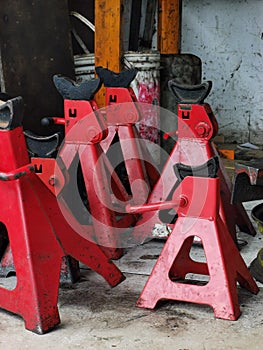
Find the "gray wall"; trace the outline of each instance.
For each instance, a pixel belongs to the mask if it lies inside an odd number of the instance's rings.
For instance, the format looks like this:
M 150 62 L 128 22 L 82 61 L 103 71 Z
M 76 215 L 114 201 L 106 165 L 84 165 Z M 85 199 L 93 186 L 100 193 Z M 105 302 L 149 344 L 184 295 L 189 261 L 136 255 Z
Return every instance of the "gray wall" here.
M 263 0 L 234 0 L 230 1 L 224 0 L 220 1 L 214 0 L 207 1 L 203 0 L 182 0 L 182 38 L 181 53 L 193 53 L 202 59 L 202 80 L 213 80 L 213 90 L 207 101 L 214 111 L 219 123 L 219 133 L 226 135 L 227 141 L 248 142 L 263 144 L 263 23 Z

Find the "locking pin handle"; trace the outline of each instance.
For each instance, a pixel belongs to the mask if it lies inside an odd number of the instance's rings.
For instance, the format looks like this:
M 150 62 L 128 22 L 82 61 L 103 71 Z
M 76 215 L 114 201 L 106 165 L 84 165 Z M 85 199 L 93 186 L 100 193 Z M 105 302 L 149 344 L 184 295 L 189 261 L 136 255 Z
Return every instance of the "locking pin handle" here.
M 0 180 L 3 181 L 11 181 L 16 180 L 23 176 L 27 175 L 33 172 L 35 172 L 35 169 L 33 165 L 26 165 L 19 168 L 7 173 L 0 172 Z
M 133 206 L 129 204 L 126 207 L 126 212 L 129 213 L 142 213 L 151 211 L 164 210 L 181 207 L 185 207 L 187 205 L 188 201 L 186 197 L 185 196 L 181 196 L 177 199 L 164 202 L 149 203 L 147 204 Z

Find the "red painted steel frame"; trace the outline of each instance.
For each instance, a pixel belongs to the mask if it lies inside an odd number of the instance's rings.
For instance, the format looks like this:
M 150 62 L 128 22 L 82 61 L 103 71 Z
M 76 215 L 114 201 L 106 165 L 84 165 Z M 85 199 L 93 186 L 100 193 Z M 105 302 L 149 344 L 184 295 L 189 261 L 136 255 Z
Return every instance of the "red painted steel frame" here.
M 177 210 L 178 218 L 168 239 L 137 302 L 137 306 L 151 309 L 155 307 L 158 301 L 162 299 L 170 299 L 209 305 L 213 307 L 215 316 L 222 319 L 235 320 L 240 316 L 240 310 L 236 282 L 254 294 L 258 293 L 259 289 L 253 279 L 229 233 L 228 229 L 221 217 L 219 209 L 220 205 L 220 179 L 190 177 L 186 177 L 175 191 L 173 197 L 174 205 L 169 205 Z M 205 254 L 206 262 L 196 261 L 189 256 L 195 235 L 200 237 Z M 202 285 L 195 284 L 185 277 L 189 273 L 209 276 L 209 281 Z M 145 208 L 137 207 L 137 212 L 144 210 L 152 210 L 151 205 L 145 205 Z M 183 195 L 184 201 L 177 201 Z M 134 212 L 137 206 L 129 208 Z M 159 208 L 166 203 L 159 203 Z
M 122 281 L 124 277 L 117 267 L 113 264 L 97 245 L 78 235 L 66 222 L 54 196 L 33 172 L 8 181 L 0 181 L 0 197 L 2 201 L 0 217 L 0 221 L 7 231 L 16 272 L 17 282 L 15 289 L 10 290 L 0 287 L 0 307 L 20 315 L 24 319 L 26 328 L 40 334 L 44 333 L 52 329 L 60 322 L 57 305 L 61 259 L 67 255 L 72 256 L 103 276 L 111 286 L 115 286 Z M 0 149 L 4 151 L 1 154 L 1 173 L 16 173 L 16 170 L 29 164 L 29 160 L 22 128 L 18 127 L 12 130 L 0 130 Z
M 119 141 L 124 160 L 132 195 L 136 200 L 137 204 L 148 197 L 152 184 L 155 183 L 159 176 L 159 174 L 155 167 L 154 167 L 149 164 L 153 164 L 152 159 L 144 143 L 140 137 L 135 124 L 140 120 L 141 111 L 137 100 L 132 88 L 124 88 L 106 87 L 106 106 L 110 107 L 105 110 L 107 126 L 110 134 L 101 142 L 101 146 L 106 154 L 116 135 Z M 145 162 L 145 160 L 149 160 L 149 162 Z
M 103 118 L 94 101 L 74 100 L 64 100 L 65 128 L 65 136 L 64 143 L 59 153 L 60 162 L 67 172 L 76 157 L 80 157 L 79 158 L 89 202 L 89 209 L 93 221 L 91 226 L 86 228 L 89 232 L 90 237 L 98 244 L 99 244 L 107 256 L 113 259 L 118 259 L 123 253 L 121 248 L 120 233 L 119 229 L 128 227 L 135 221 L 132 215 L 123 214 L 122 219 L 117 221 L 116 214 L 113 209 L 112 200 L 112 187 L 119 200 L 126 202 L 129 198 L 122 184 L 101 148 L 100 143 L 107 136 L 108 130 Z M 41 158 L 33 158 L 32 161 L 38 169 L 42 166 L 43 172 L 39 176 L 50 189 L 58 195 L 64 184 L 58 167 L 57 178 L 52 179 L 52 172 L 56 164 L 56 160 Z M 58 184 L 54 187 L 54 181 Z
M 210 139 L 217 134 L 218 126 L 216 120 L 210 106 L 207 103 L 199 105 L 195 104 L 179 104 L 178 109 L 178 128 L 177 133 L 178 139 L 168 158 L 159 178 L 155 184 L 146 202 L 150 203 L 167 199 L 176 182 L 173 166 L 177 163 L 182 163 L 186 165 L 195 166 L 205 163 L 214 156 L 218 155 L 216 150 Z M 255 235 L 256 233 L 254 228 L 242 205 L 235 206 L 230 204 L 231 200 L 231 183 L 221 161 L 220 164 L 219 176 L 221 180 L 220 183 L 220 198 L 221 216 L 223 220 L 227 225 L 233 240 L 236 241 L 236 224 L 245 232 Z M 134 229 L 134 233 L 135 241 L 142 242 L 146 239 L 151 237 L 151 233 L 153 228 L 156 223 L 163 223 L 159 217 L 159 211 L 142 214 Z

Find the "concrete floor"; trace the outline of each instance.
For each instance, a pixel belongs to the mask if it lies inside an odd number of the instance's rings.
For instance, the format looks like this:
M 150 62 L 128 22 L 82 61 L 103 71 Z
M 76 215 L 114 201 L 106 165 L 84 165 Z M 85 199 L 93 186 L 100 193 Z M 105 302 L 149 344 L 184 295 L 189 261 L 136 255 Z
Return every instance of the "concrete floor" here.
M 61 323 L 56 329 L 45 335 L 37 335 L 24 329 L 24 324 L 22 318 L 4 311 L 0 311 L 0 349 L 14 349 L 18 350 L 33 349 L 39 350 L 44 349 L 131 349 L 156 350 L 161 349 L 184 350 L 191 350 L 262 349 L 263 335 L 263 318 L 262 285 L 258 284 L 260 288 L 258 295 L 253 295 L 239 287 L 239 297 L 242 314 L 237 321 L 228 321 L 214 318 L 213 310 L 209 306 L 170 301 L 161 302 L 155 310 L 137 308 L 135 304 L 150 273 L 163 244 L 163 241 L 153 241 L 130 250 L 116 263 L 126 276 L 126 280 L 115 288 L 110 288 L 102 278 L 93 272 L 83 267 L 81 280 L 78 284 L 61 286 L 59 296 L 59 308 Z M 263 244 L 263 236 L 259 232 L 255 238 L 241 232 L 238 236 L 240 242 L 246 241 L 246 245 L 242 248 L 241 254 L 248 265 L 252 261 Z M 197 255 L 201 254 L 202 249 L 196 245 L 193 249 L 193 254 Z M 249 212 L 256 202 L 251 202 L 245 205 Z M 9 277 L 9 282 L 16 277 Z M 0 280 L 0 285 L 6 282 Z

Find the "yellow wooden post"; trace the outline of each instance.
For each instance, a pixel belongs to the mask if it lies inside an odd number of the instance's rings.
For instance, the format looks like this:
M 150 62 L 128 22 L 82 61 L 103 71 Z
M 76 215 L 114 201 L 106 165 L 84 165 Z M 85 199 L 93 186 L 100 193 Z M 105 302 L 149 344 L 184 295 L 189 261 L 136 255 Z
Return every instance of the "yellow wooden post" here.
M 180 36 L 180 0 L 158 0 L 159 7 L 158 30 L 158 48 L 161 54 L 179 54 Z
M 102 66 L 119 73 L 121 66 L 122 46 L 121 44 L 122 40 L 121 36 L 122 28 L 121 4 L 122 0 L 95 0 L 95 66 Z M 96 93 L 96 100 L 99 106 L 101 107 L 105 105 L 105 90 L 101 89 L 97 95 Z

